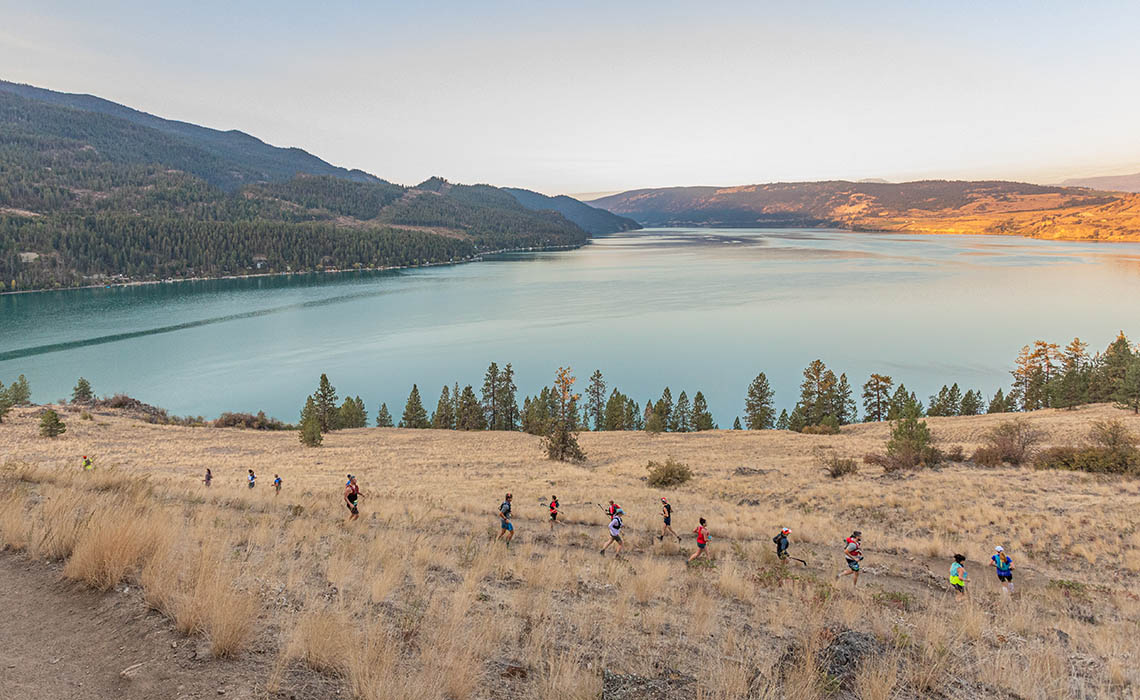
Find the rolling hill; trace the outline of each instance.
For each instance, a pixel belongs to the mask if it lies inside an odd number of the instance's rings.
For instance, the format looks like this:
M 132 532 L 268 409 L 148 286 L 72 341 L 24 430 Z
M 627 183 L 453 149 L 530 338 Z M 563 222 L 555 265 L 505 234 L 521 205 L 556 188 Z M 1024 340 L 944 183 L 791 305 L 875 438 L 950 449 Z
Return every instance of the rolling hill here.
M 759 227 L 830 227 L 866 231 L 1014 235 L 1038 238 L 1117 241 L 1140 240 L 1140 196 L 1078 188 L 1054 187 L 1002 181 L 924 181 L 901 183 L 827 181 L 817 182 L 760 184 L 735 187 L 683 187 L 634 190 L 594 200 L 591 204 L 634 219 L 644 225 Z
M 1101 176 L 1069 179 L 1062 182 L 1063 186 L 1091 188 L 1101 190 L 1140 193 L 1140 173 L 1127 174 L 1129 175 Z
M 0 291 L 66 287 L 115 282 L 330 269 L 375 268 L 468 260 L 490 251 L 579 246 L 590 234 L 555 210 L 566 209 L 586 221 L 574 200 L 521 203 L 514 193 L 486 185 L 465 186 L 434 177 L 414 188 L 391 183 L 366 173 L 338 168 L 300 149 L 276 148 L 242 132 L 224 132 L 159 118 L 91 96 L 67 94 L 0 82 Z M 592 230 L 616 229 L 635 224 L 601 211 L 588 218 Z
M 526 208 L 539 211 L 544 210 L 556 211 L 592 235 L 599 235 L 637 229 L 642 226 L 632 219 L 616 215 L 608 211 L 591 206 L 575 199 L 564 195 L 553 197 L 521 188 L 503 188 L 510 193 Z

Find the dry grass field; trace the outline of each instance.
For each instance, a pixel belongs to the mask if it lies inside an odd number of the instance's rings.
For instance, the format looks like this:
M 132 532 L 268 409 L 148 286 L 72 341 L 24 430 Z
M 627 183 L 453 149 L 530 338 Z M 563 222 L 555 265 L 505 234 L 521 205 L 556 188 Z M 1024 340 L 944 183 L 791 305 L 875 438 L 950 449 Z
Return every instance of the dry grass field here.
M 262 697 L 303 697 L 291 683 L 298 673 L 322 674 L 357 698 L 688 698 L 1137 697 L 1140 686 L 1140 480 L 962 464 L 896 476 L 860 462 L 863 454 L 881 450 L 890 430 L 886 424 L 849 425 L 838 436 L 810 436 L 778 431 L 721 431 L 696 434 L 582 433 L 588 463 L 576 466 L 547 461 L 533 435 L 363 428 L 329 434 L 320 449 L 303 448 L 296 434 L 151 425 L 108 413 L 88 421 L 64 412 L 69 430 L 56 440 L 38 437 L 34 409 L 15 409 L 0 429 L 0 557 L 62 561 L 62 575 L 103 590 L 124 582 L 141 586 L 146 603 L 184 633 L 206 639 L 218 664 L 266 653 L 274 660 L 254 682 Z M 1118 418 L 1140 436 L 1140 418 L 1108 406 L 1026 414 L 1052 445 L 1078 443 L 1095 419 Z M 1010 416 L 926 419 L 941 447 L 962 446 L 968 456 L 987 430 Z M 600 504 L 614 498 L 626 511 L 627 549 L 621 561 L 597 552 L 607 538 Z M 646 486 L 646 463 L 668 457 L 690 464 L 694 480 L 666 493 Z M 841 543 L 854 528 L 863 531 L 864 572 L 856 587 L 844 576 Z M 1004 545 L 1015 561 L 1016 593 L 1004 596 L 987 564 L 995 543 Z M 498 542 L 495 512 L 506 490 L 514 493 L 515 538 L 509 549 Z M 712 563 L 687 568 L 697 517 L 710 521 Z M 948 591 L 948 569 L 955 552 L 968 556 L 970 597 L 958 600 Z M 818 466 L 821 453 L 860 458 L 859 473 L 833 481 Z M 341 492 L 348 472 L 357 475 L 363 494 L 360 520 L 347 524 Z M 659 542 L 659 496 L 668 495 L 683 543 Z M 808 564 L 779 565 L 770 539 L 783 525 L 792 529 L 792 554 Z M 562 502 L 566 523 L 551 531 L 542 502 L 555 493 Z M 78 467 L 84 454 L 96 457 L 94 473 Z M 244 487 L 250 467 L 259 475 L 257 488 Z M 209 490 L 200 481 L 207 466 L 216 477 Z M 275 472 L 285 480 L 280 496 L 270 486 Z

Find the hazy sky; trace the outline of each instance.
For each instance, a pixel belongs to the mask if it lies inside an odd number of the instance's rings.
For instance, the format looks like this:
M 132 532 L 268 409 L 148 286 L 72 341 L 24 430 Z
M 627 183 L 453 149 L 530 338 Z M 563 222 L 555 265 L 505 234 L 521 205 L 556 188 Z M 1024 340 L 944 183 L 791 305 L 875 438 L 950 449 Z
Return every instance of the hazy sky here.
M 332 162 L 410 185 L 437 173 L 454 181 L 523 186 L 550 193 L 579 193 L 656 186 L 835 178 L 999 177 L 1051 182 L 1070 176 L 1140 171 L 1140 2 L 870 0 L 749 2 L 477 2 L 216 2 L 0 0 L 0 77 L 63 91 L 95 94 L 158 115 L 223 129 L 238 128 L 277 145 L 296 145 Z

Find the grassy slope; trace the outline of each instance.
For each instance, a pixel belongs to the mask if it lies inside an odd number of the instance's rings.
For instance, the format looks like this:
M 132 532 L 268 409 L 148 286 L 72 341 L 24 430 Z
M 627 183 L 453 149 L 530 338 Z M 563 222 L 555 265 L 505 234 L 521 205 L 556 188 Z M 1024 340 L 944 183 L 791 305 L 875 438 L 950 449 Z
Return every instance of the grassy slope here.
M 293 434 L 152 426 L 109 415 L 85 422 L 68 413 L 68 433 L 54 441 L 37 438 L 31 410 L 18 410 L 0 430 L 0 451 L 12 469 L 0 481 L 0 539 L 9 544 L 38 517 L 39 499 L 66 496 L 67 507 L 140 510 L 159 533 L 168 529 L 178 545 L 164 555 L 163 572 L 191 566 L 201 551 L 213 551 L 242 594 L 255 597 L 262 612 L 253 636 L 282 650 L 281 657 L 339 673 L 360 697 L 597 697 L 600 668 L 653 676 L 666 666 L 693 676 L 710 697 L 740 697 L 754 676 L 792 697 L 816 697 L 818 675 L 799 661 L 781 679 L 772 667 L 790 644 L 820 645 L 845 626 L 875 635 L 889 645 L 897 673 L 878 661 L 860 670 L 860 687 L 1051 697 L 1072 694 L 1121 695 L 1140 684 L 1132 653 L 1140 606 L 1134 592 L 1140 570 L 1140 482 L 1010 468 L 986 470 L 959 465 L 936 471 L 888 478 L 870 466 L 840 483 L 823 477 L 811 454 L 816 448 L 856 457 L 881 448 L 889 431 L 884 424 L 852 425 L 839 436 L 807 436 L 775 431 L 650 436 L 640 433 L 582 434 L 588 465 L 566 466 L 542 459 L 537 438 L 520 434 L 365 429 L 329 434 L 322 449 L 303 449 Z M 693 546 L 656 543 L 658 493 L 644 484 L 645 462 L 667 456 L 690 463 L 698 477 L 670 494 L 678 532 L 687 534 L 701 515 L 710 519 L 716 568 L 686 571 L 682 558 Z M 1104 405 L 1069 412 L 1043 411 L 1027 415 L 1056 444 L 1078 442 L 1094 419 L 1119 417 L 1140 435 L 1140 419 Z M 611 498 L 624 505 L 632 554 L 624 564 L 596 554 L 605 537 L 602 513 L 594 504 Z M 971 451 L 986 430 L 1009 416 L 928 419 L 937 438 Z M 829 595 L 843 537 L 856 527 L 864 532 L 866 574 L 853 594 L 849 577 Z M 1004 601 L 985 565 L 993 543 L 1008 546 L 1018 567 L 1019 594 Z M 959 606 L 944 593 L 945 572 L 955 551 L 968 555 L 976 605 Z M 785 524 L 793 530 L 793 552 L 811 563 L 782 581 L 770 553 L 772 533 Z M 515 493 L 517 537 L 508 555 L 488 540 L 498 529 L 493 513 L 506 489 Z M 358 474 L 365 495 L 362 520 L 346 528 L 340 498 L 344 473 Z M 539 499 L 558 494 L 569 523 L 551 535 Z M 93 477 L 76 472 L 80 454 L 94 454 L 101 470 Z M 286 491 L 277 499 L 268 487 L 274 471 L 285 477 Z M 243 487 L 246 468 L 256 469 L 262 484 L 252 492 Z M 205 467 L 213 468 L 216 483 L 208 493 L 198 482 Z M 500 678 L 507 664 L 525 666 L 528 677 Z M 1047 584 L 1056 578 L 1086 585 L 1067 592 Z M 133 497 L 131 484 L 146 476 L 151 484 Z M 25 537 L 23 547 L 36 554 L 36 537 Z M 739 476 L 740 466 L 766 471 Z

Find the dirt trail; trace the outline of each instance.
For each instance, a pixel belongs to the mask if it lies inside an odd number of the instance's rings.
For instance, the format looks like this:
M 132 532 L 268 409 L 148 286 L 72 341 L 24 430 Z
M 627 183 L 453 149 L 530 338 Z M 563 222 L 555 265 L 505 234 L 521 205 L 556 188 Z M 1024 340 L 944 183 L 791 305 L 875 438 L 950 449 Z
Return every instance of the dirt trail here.
M 234 661 L 219 661 L 208 657 L 206 642 L 178 634 L 164 617 L 146 610 L 137 589 L 121 586 L 103 595 L 61 578 L 58 567 L 35 562 L 16 555 L 0 552 L 0 697 L 27 700 L 100 700 L 118 698 L 126 700 L 162 698 L 189 700 L 196 698 L 264 698 L 267 660 L 254 655 Z M 141 663 L 133 671 L 124 670 Z

